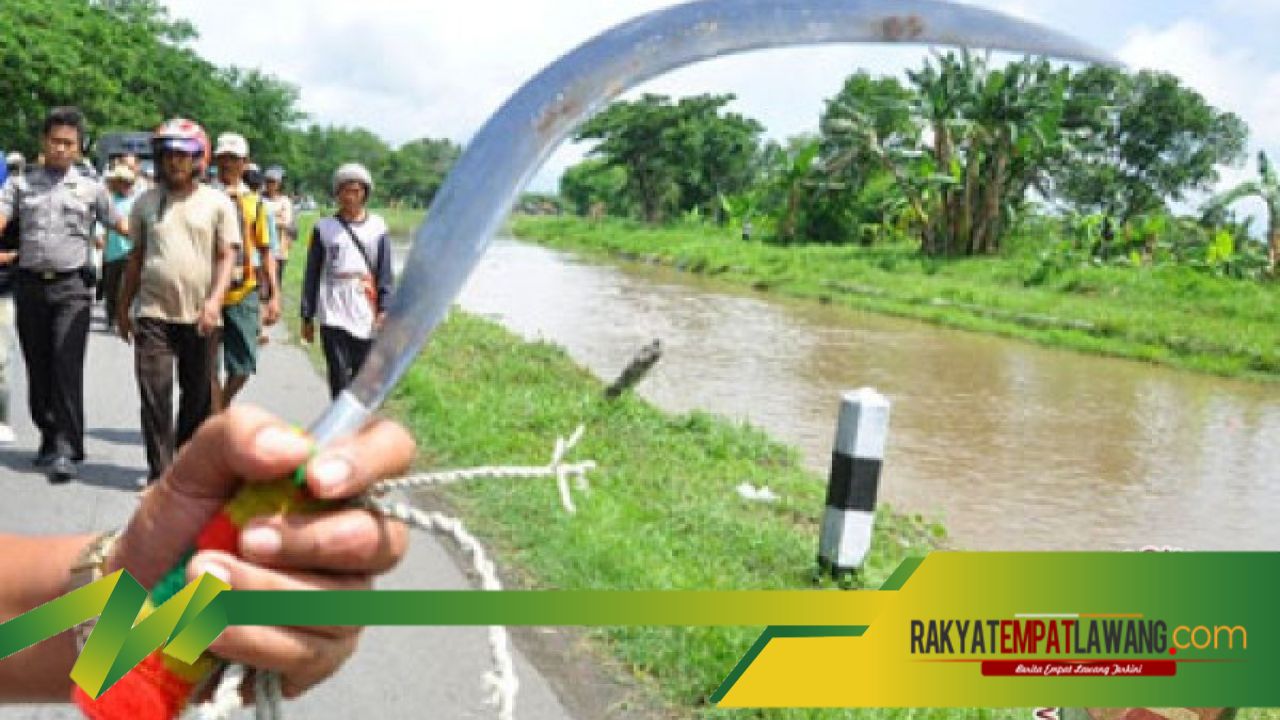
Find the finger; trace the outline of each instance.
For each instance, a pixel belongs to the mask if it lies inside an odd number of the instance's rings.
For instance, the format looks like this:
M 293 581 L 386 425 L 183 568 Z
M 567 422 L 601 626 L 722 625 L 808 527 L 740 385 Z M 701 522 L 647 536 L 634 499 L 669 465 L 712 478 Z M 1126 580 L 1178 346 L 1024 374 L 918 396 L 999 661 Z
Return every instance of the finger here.
M 192 547 L 204 526 L 246 481 L 276 480 L 303 463 L 311 451 L 312 443 L 264 411 L 248 406 L 237 406 L 209 419 L 183 448 L 169 469 L 144 497 L 120 540 L 111 569 L 124 566 L 145 587 L 150 587 Z
M 313 634 L 301 629 L 261 626 L 229 626 L 208 648 L 217 656 L 263 671 L 271 671 L 281 674 L 281 691 L 286 698 L 293 699 L 330 676 L 355 652 L 359 632 L 336 638 Z
M 402 475 L 410 466 L 415 448 L 413 439 L 401 425 L 383 420 L 374 420 L 357 434 L 336 441 L 317 454 L 307 465 L 307 481 L 312 494 L 321 499 L 336 499 L 350 497 L 363 492 L 379 480 Z
M 271 414 L 254 406 L 238 405 L 209 419 L 178 455 L 165 478 L 170 487 L 186 496 L 201 498 L 229 499 L 239 487 L 242 479 L 248 482 L 272 482 L 291 474 L 306 461 L 315 445 L 306 435 L 293 429 Z
M 408 546 L 408 531 L 403 523 L 378 516 L 363 510 L 344 510 L 320 515 L 276 516 L 255 521 L 246 526 L 240 537 L 240 553 L 246 560 L 270 567 L 335 572 L 380 573 L 390 570 L 403 558 Z
M 363 574 L 327 574 L 298 571 L 284 572 L 263 567 L 226 553 L 215 551 L 204 551 L 196 554 L 187 565 L 187 580 L 193 581 L 207 573 L 219 578 L 236 590 L 267 591 L 368 590 L 373 588 L 371 576 Z M 335 638 L 353 634 L 360 629 L 355 626 L 306 626 L 308 631 L 316 634 Z

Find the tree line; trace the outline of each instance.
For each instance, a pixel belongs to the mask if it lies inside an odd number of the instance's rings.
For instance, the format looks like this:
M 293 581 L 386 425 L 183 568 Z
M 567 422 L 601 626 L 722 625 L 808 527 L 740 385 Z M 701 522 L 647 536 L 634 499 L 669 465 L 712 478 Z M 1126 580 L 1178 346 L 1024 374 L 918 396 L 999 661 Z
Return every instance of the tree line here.
M 258 70 L 215 66 L 190 48 L 198 32 L 189 22 L 173 18 L 158 0 L 3 0 L 0 9 L 0 104 L 0 146 L 34 157 L 38 151 L 40 125 L 49 107 L 75 104 L 84 112 L 93 137 L 116 131 L 151 130 L 169 117 L 186 117 L 198 121 L 212 136 L 223 131 L 238 131 L 249 140 L 255 161 L 264 167 L 276 163 L 286 167 L 290 189 L 327 197 L 331 172 L 341 163 L 353 159 L 366 164 L 377 179 L 382 199 L 425 208 L 461 149 L 450 140 L 425 137 L 394 148 L 367 130 L 309 124 L 298 106 L 298 88 Z
M 847 243 L 914 242 L 930 256 L 996 255 L 1009 235 L 1033 220 L 1038 228 L 1057 226 L 1066 253 L 1091 254 L 1113 262 L 1150 262 L 1160 259 L 1207 263 L 1222 272 L 1256 274 L 1267 264 L 1260 245 L 1250 240 L 1251 226 L 1231 212 L 1234 199 L 1255 194 L 1270 203 L 1271 266 L 1280 238 L 1275 170 L 1260 156 L 1258 180 L 1201 202 L 1200 214 L 1175 213 L 1217 186 L 1220 166 L 1243 162 L 1249 129 L 1237 115 L 1217 109 L 1171 74 L 1097 66 L 1075 69 L 1040 59 L 1022 59 L 996 67 L 985 54 L 954 52 L 935 55 L 901 79 L 854 73 L 824 106 L 816 132 L 781 142 L 763 141 L 760 123 L 724 109 L 733 95 L 704 95 L 676 100 L 655 94 L 613 104 L 581 129 L 576 140 L 596 142 L 587 159 L 564 173 L 560 195 L 578 214 L 632 217 L 652 223 L 690 217 L 751 224 L 765 240 L 778 243 Z

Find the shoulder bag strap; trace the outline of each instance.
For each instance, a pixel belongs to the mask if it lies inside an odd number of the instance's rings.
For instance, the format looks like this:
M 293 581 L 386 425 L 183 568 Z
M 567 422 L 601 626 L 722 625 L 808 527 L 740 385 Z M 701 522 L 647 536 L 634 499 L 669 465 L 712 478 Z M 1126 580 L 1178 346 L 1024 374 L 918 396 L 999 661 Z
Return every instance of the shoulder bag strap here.
M 364 260 L 371 276 L 377 277 L 376 265 L 365 247 L 361 242 L 348 222 L 336 214 L 334 217 L 344 228 Z

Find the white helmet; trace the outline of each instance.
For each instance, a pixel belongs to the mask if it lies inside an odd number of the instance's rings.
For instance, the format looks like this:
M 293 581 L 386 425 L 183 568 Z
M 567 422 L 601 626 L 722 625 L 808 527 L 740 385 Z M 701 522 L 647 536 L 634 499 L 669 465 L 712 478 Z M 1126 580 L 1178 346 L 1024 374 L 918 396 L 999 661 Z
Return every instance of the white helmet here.
M 366 199 L 372 193 L 374 186 L 371 174 L 362 164 L 354 162 L 342 164 L 334 173 L 332 180 L 332 193 L 336 195 L 343 184 L 354 181 L 364 185 L 366 192 Z

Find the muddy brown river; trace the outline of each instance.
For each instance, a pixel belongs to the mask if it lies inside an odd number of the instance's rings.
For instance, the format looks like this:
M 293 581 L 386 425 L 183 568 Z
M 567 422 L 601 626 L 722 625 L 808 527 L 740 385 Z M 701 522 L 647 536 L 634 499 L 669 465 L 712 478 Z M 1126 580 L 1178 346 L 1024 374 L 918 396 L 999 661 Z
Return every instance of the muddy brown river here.
M 660 337 L 666 353 L 638 392 L 666 410 L 701 409 L 750 422 L 802 450 L 807 465 L 826 473 L 840 395 L 845 390 L 871 385 L 892 399 L 893 408 L 881 497 L 901 509 L 936 517 L 946 524 L 955 546 L 968 549 L 1121 549 L 1162 544 L 1201 550 L 1280 550 L 1280 386 L 1233 381 L 940 328 L 932 325 L 744 291 L 678 271 L 639 264 L 601 265 L 564 253 L 506 239 L 496 242 L 461 296 L 466 310 L 494 318 L 523 337 L 552 340 L 601 377 L 611 380 L 643 344 Z

